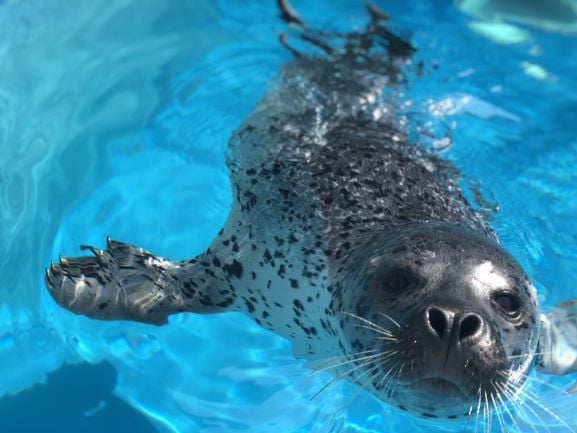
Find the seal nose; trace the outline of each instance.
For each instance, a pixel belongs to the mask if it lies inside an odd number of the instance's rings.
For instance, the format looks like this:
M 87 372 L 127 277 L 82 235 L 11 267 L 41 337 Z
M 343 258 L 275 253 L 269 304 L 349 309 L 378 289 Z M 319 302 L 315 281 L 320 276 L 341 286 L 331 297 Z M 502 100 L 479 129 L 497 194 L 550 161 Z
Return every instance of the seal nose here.
M 453 322 L 452 321 L 452 313 L 447 312 L 439 308 L 435 307 L 430 307 L 427 311 L 427 320 L 429 328 L 442 340 L 444 336 L 449 329 L 449 321 Z
M 461 320 L 459 324 L 459 341 L 463 341 L 469 338 L 472 338 L 476 336 L 480 333 L 482 326 L 482 318 L 478 315 L 474 313 L 467 313 Z
M 474 313 L 467 313 L 462 316 L 450 310 L 433 306 L 428 308 L 426 312 L 427 324 L 429 330 L 442 340 L 448 336 L 453 332 L 458 335 L 459 342 L 462 342 L 475 336 L 480 333 L 483 323 L 482 318 L 478 315 Z

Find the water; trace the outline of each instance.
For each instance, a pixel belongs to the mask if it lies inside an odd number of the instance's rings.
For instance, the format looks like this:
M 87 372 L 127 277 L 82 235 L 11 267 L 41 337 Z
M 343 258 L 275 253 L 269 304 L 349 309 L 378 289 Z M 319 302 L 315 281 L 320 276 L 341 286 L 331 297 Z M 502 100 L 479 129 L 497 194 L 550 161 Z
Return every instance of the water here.
M 275 71 L 290 56 L 276 41 L 275 30 L 284 29 L 272 1 L 241 0 L 129 0 L 25 1 L 0 0 L 0 269 L 0 388 L 2 413 L 21 413 L 23 407 L 37 415 L 37 428 L 5 418 L 1 431 L 131 431 L 112 419 L 127 418 L 142 431 L 177 432 L 399 432 L 428 431 L 431 427 L 383 406 L 344 383 L 337 383 L 311 401 L 311 397 L 330 377 L 310 374 L 301 361 L 293 359 L 289 342 L 263 330 L 238 313 L 212 316 L 175 315 L 167 327 L 93 321 L 67 313 L 51 302 L 44 289 L 42 271 L 51 258 L 79 254 L 78 243 L 102 246 L 106 236 L 140 245 L 158 254 L 176 259 L 190 257 L 203 250 L 223 224 L 232 199 L 224 163 L 227 139 L 278 75 Z M 577 111 L 577 36 L 522 26 L 496 28 L 464 14 L 448 1 L 419 0 L 379 4 L 393 16 L 395 27 L 409 31 L 428 72 L 406 90 L 410 116 L 432 122 L 429 129 L 452 136 L 453 145 L 441 152 L 462 170 L 470 197 L 477 187 L 496 212 L 490 212 L 494 226 L 506 248 L 518 258 L 537 285 L 546 305 L 577 296 L 574 267 L 577 257 L 577 141 L 575 118 Z M 345 0 L 294 1 L 294 5 L 313 26 L 345 30 L 363 25 L 366 17 L 361 2 Z M 577 398 L 551 393 L 547 401 L 576 425 Z M 59 416 L 44 416 L 46 400 L 62 402 Z M 76 376 L 87 380 L 81 390 L 68 386 Z M 570 379 L 542 378 L 567 387 Z M 81 376 L 64 362 L 86 367 Z M 545 413 L 545 424 L 560 424 Z M 446 431 L 459 431 L 463 428 L 446 424 Z M 552 431 L 568 431 L 564 426 L 552 426 Z

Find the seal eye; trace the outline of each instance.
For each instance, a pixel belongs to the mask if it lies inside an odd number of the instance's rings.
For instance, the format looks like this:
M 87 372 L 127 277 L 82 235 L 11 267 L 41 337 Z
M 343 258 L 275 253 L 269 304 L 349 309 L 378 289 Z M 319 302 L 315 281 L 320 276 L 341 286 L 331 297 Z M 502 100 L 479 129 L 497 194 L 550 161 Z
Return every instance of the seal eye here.
M 388 289 L 395 291 L 401 291 L 406 289 L 409 287 L 410 283 L 409 279 L 405 273 L 401 271 L 392 271 L 386 278 L 385 284 Z
M 494 296 L 493 300 L 498 307 L 509 317 L 517 317 L 520 313 L 520 301 L 514 296 L 510 294 L 506 293 L 499 293 Z

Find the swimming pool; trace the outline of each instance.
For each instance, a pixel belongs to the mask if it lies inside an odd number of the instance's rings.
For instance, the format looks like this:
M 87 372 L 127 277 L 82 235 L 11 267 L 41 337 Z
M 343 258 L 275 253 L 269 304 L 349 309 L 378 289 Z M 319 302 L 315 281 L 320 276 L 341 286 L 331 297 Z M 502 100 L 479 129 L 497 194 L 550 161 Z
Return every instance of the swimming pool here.
M 186 258 L 203 250 L 225 221 L 231 199 L 224 161 L 228 138 L 277 76 L 278 67 L 291 56 L 279 45 L 274 30 L 284 28 L 271 1 L 120 1 L 81 0 L 74 2 L 0 1 L 0 213 L 0 275 L 0 393 L 20 393 L 66 362 L 95 364 L 76 380 L 86 380 L 86 393 L 118 374 L 114 401 L 109 387 L 76 409 L 88 424 L 114 408 L 157 431 L 251 432 L 414 431 L 431 427 L 382 405 L 341 382 L 309 400 L 330 377 L 312 373 L 292 357 L 289 342 L 264 331 L 240 314 L 172 317 L 170 326 L 159 328 L 133 324 L 97 322 L 70 314 L 57 307 L 44 291 L 42 269 L 59 254 L 77 255 L 79 243 L 102 245 L 106 236 L 134 243 L 169 258 Z M 450 133 L 452 145 L 440 151 L 461 169 L 471 198 L 479 188 L 503 244 L 522 264 L 534 280 L 547 305 L 576 296 L 573 266 L 577 249 L 577 146 L 575 119 L 577 108 L 577 46 L 574 36 L 517 25 L 506 27 L 467 16 L 449 2 L 423 0 L 404 5 L 399 2 L 380 3 L 392 15 L 395 27 L 412 33 L 420 58 L 433 67 L 425 77 L 413 80 L 404 97 L 411 102 L 410 115 L 428 122 L 438 138 Z M 314 26 L 347 29 L 361 26 L 367 17 L 359 1 L 293 2 Z M 40 413 L 48 398 L 71 404 L 78 393 L 62 397 L 64 386 L 54 386 L 41 398 L 9 400 L 12 410 L 25 407 L 28 412 Z M 45 431 L 62 430 L 73 409 L 36 422 Z M 574 397 L 550 401 L 557 408 L 577 407 Z M 463 427 L 432 425 L 452 432 Z M 438 140 L 429 144 L 444 147 L 446 142 Z M 132 407 L 149 416 L 144 421 Z M 69 366 L 60 372 L 73 375 Z M 116 421 L 118 431 L 128 431 Z

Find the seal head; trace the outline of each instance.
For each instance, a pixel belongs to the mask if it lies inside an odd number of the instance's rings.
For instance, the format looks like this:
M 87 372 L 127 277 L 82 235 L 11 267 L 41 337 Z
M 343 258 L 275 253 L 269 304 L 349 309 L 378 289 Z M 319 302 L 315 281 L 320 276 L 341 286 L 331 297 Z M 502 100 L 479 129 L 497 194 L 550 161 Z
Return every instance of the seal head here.
M 344 315 L 342 326 L 353 352 L 366 354 L 357 364 L 366 363 L 364 380 L 355 380 L 372 389 L 380 398 L 417 415 L 432 418 L 457 418 L 469 415 L 484 403 L 498 404 L 512 395 L 524 381 L 526 374 L 532 365 L 538 342 L 540 324 L 535 290 L 518 263 L 494 241 L 463 226 L 428 222 L 398 226 L 379 239 L 374 239 L 344 260 L 339 270 L 342 276 L 335 299 L 335 311 L 352 312 Z

